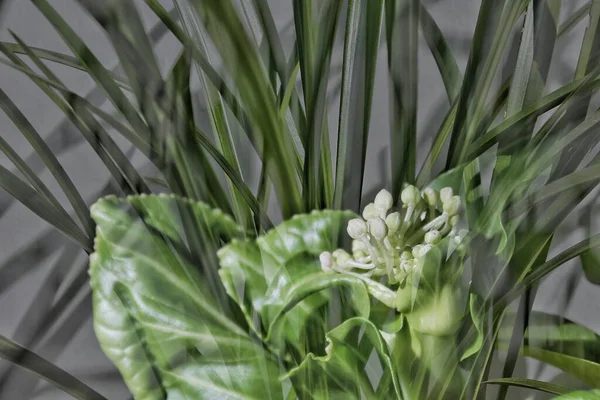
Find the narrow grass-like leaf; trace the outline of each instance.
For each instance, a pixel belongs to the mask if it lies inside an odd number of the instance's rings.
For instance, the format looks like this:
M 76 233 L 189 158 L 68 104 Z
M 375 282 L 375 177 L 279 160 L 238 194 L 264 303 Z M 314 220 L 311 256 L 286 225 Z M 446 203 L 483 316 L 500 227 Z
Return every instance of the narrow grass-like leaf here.
M 490 51 L 488 47 L 489 43 L 497 28 L 500 12 L 506 1 L 483 0 L 480 7 L 467 66 L 464 76 L 459 97 L 455 121 L 450 139 L 448 154 L 446 158 L 446 170 L 451 169 L 453 165 L 457 165 L 457 161 L 460 157 L 456 154 L 462 152 L 467 140 L 465 130 L 470 122 L 470 109 L 474 104 L 475 92 L 477 88 L 476 82 L 482 74 L 483 64 L 484 60 Z
M 572 391 L 572 389 L 559 385 L 536 380 L 529 379 L 523 378 L 499 378 L 497 379 L 493 379 L 483 382 L 484 384 L 488 384 L 519 387 L 525 388 L 532 389 L 556 395 L 561 395 L 566 394 Z
M 367 144 L 368 140 L 374 83 L 383 17 L 384 5 L 382 1 L 378 0 L 367 2 L 360 0 L 352 0 L 349 4 L 346 20 L 342 82 L 338 128 L 338 140 L 336 160 L 336 175 L 333 208 L 349 209 L 359 212 L 364 174 Z
M 61 390 L 77 399 L 84 400 L 106 400 L 104 397 L 68 373 L 36 354 L 31 352 L 18 344 L 3 336 L 0 336 L 0 358 L 3 358 L 10 362 L 15 362 L 15 356 L 26 353 L 28 362 L 16 365 L 38 375 L 43 379 L 51 383 Z
M 237 175 L 242 176 L 242 174 L 229 123 L 224 101 L 216 88 L 209 83 L 205 77 L 200 67 L 195 63 L 204 89 L 212 128 L 220 146 L 220 150 L 227 161 Z M 206 50 L 206 42 L 195 13 L 186 1 L 178 1 L 175 6 L 180 12 L 184 27 L 190 37 L 193 37 L 200 50 L 204 52 L 208 60 L 209 56 Z M 230 194 L 232 201 L 234 214 L 239 223 L 247 227 L 251 223 L 248 204 L 243 201 L 243 195 L 236 189 L 234 184 L 229 179 L 228 183 Z
M 280 202 L 284 216 L 289 217 L 303 208 L 296 180 L 296 164 L 289 158 L 296 150 L 286 125 L 277 112 L 276 99 L 255 48 L 247 34 L 241 29 L 242 24 L 231 0 L 211 0 L 203 2 L 202 8 L 198 3 L 194 3 L 195 10 L 200 17 L 212 40 L 219 50 L 222 58 L 238 87 L 249 117 L 255 129 L 259 130 L 265 139 L 265 161 Z
M 392 195 L 395 200 L 399 199 L 400 192 L 404 183 L 414 183 L 416 178 L 417 109 L 418 79 L 418 31 L 420 4 L 420 0 L 411 0 L 405 1 L 394 0 L 386 2 L 386 24 L 388 59 L 388 67 L 391 79 L 390 92 L 390 129 L 391 141 L 390 152 L 392 168 Z
M 578 378 L 592 387 L 598 387 L 598 376 L 600 376 L 600 364 L 596 363 L 577 357 L 570 356 L 534 347 L 528 347 L 524 347 L 522 352 L 524 356 L 531 357 L 542 362 L 552 365 Z
M 426 41 L 438 67 L 444 84 L 449 102 L 453 104 L 459 93 L 462 80 L 462 75 L 459 69 L 454 55 L 450 46 L 436 22 L 427 9 L 420 0 L 419 20 L 423 36 Z
M 563 36 L 569 32 L 575 26 L 587 15 L 590 9 L 593 0 L 590 0 L 575 11 L 571 14 L 569 18 L 562 23 L 559 28 L 557 34 L 558 39 Z
M 55 210 L 54 206 L 43 196 L 28 185 L 10 171 L 2 166 L 0 166 L 0 186 L 16 199 L 40 217 L 80 245 L 87 251 L 91 251 L 92 239 L 87 236 L 71 219 L 65 219 L 63 215 Z
M 38 154 L 54 177 L 70 202 L 83 227 L 86 234 L 91 239 L 93 235 L 93 224 L 90 218 L 87 210 L 87 206 L 70 178 L 56 157 L 50 150 L 37 131 L 24 115 L 3 91 L 0 90 L 0 106 L 7 115 Z

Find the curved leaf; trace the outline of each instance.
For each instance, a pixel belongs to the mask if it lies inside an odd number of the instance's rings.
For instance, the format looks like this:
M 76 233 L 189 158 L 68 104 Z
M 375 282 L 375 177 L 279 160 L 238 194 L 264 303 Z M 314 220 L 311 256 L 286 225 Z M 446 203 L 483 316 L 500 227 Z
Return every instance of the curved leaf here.
M 359 315 L 368 315 L 368 301 L 364 285 L 357 279 L 323 274 L 318 261 L 318 255 L 324 251 L 331 251 L 337 247 L 339 233 L 343 230 L 346 220 L 354 216 L 353 213 L 341 211 L 315 211 L 311 214 L 295 216 L 254 241 L 241 241 L 235 240 L 218 251 L 221 268 L 219 272 L 222 281 L 228 293 L 240 306 L 249 324 L 258 332 L 267 332 L 273 321 L 293 307 L 293 315 L 286 314 L 286 337 L 296 342 L 298 334 L 308 319 L 316 316 L 315 312 L 327 299 L 324 293 L 315 293 L 323 289 L 336 286 L 348 286 L 352 292 L 352 300 L 366 303 L 360 306 Z M 253 322 L 254 312 L 262 318 L 262 327 Z
M 567 355 L 552 351 L 550 351 L 535 347 L 524 347 L 522 352 L 524 356 L 528 356 L 543 362 L 554 366 L 574 376 L 593 387 L 597 387 L 599 383 L 598 378 L 600 375 L 600 364 L 581 358 Z
M 559 395 L 568 393 L 570 389 L 563 386 L 536 380 L 521 378 L 501 378 L 497 379 L 494 379 L 482 382 L 486 384 L 491 384 L 513 386 L 526 388 L 533 389 L 541 391 L 552 394 Z
M 235 323 L 227 306 L 214 295 L 211 284 L 190 259 L 183 241 L 183 216 L 192 217 L 206 232 L 225 239 L 241 235 L 240 229 L 228 216 L 205 205 L 174 196 L 136 196 L 123 199 L 112 197 L 101 199 L 91 209 L 92 217 L 97 224 L 95 251 L 90 258 L 90 275 L 93 292 L 94 328 L 102 349 L 118 368 L 135 397 L 146 399 L 211 399 L 217 396 L 232 398 L 281 398 L 281 385 L 276 378 L 278 368 L 261 346 L 253 342 L 244 329 Z
M 381 361 L 384 370 L 395 371 L 389 347 L 381 332 L 376 328 L 374 324 L 365 318 L 355 317 L 348 320 L 326 334 L 328 344 L 325 356 L 317 356 L 310 353 L 299 366 L 291 370 L 287 376 L 292 379 L 300 377 L 306 382 L 310 383 L 311 387 L 304 387 L 305 391 L 309 393 L 315 388 L 324 389 L 328 392 L 340 387 L 343 388 L 347 399 L 361 398 L 361 391 L 369 393 L 372 389 L 368 380 L 365 380 L 365 373 L 356 368 L 360 365 L 365 365 L 367 361 L 358 350 L 358 345 L 351 339 L 357 331 L 364 331 L 363 336 L 372 343 Z M 400 386 L 396 374 L 392 372 L 391 376 L 394 392 L 387 394 L 391 397 L 402 398 Z
M 592 390 L 590 391 L 580 391 L 572 392 L 555 398 L 552 400 L 600 400 L 600 390 Z

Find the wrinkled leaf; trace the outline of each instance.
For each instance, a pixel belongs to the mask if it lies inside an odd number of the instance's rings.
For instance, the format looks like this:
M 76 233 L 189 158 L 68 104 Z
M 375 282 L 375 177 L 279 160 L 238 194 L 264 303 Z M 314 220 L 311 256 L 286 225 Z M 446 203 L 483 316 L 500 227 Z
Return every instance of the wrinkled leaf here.
M 100 200 L 91 208 L 92 216 L 97 225 L 95 250 L 90 259 L 90 275 L 93 292 L 94 328 L 102 349 L 118 368 L 135 397 L 142 399 L 184 398 L 189 399 L 205 399 L 226 396 L 232 398 L 281 398 L 281 385 L 276 378 L 278 369 L 261 346 L 253 342 L 242 327 L 235 323 L 228 307 L 216 298 L 210 285 L 190 260 L 183 241 L 179 211 L 186 208 L 201 227 L 224 239 L 240 235 L 239 229 L 231 219 L 218 210 L 174 196 L 135 196 L 124 200 L 111 197 Z

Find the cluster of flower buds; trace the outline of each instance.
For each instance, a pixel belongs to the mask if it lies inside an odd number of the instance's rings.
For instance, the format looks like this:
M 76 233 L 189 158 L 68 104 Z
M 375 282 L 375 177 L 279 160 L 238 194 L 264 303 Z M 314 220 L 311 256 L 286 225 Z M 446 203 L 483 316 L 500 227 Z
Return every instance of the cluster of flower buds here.
M 366 277 L 380 277 L 386 275 L 390 284 L 401 283 L 416 270 L 419 261 L 435 246 L 448 236 L 454 248 L 459 245 L 464 233 L 456 231 L 461 203 L 460 197 L 454 194 L 452 188 L 447 187 L 437 191 L 431 187 L 420 191 L 416 186 L 406 186 L 401 193 L 402 209 L 393 208 L 393 198 L 387 190 L 380 190 L 373 203 L 368 204 L 363 210 L 362 217 L 353 219 L 348 223 L 347 231 L 352 240 L 352 255 L 341 248 L 331 252 L 321 253 L 320 260 L 323 272 L 350 272 Z

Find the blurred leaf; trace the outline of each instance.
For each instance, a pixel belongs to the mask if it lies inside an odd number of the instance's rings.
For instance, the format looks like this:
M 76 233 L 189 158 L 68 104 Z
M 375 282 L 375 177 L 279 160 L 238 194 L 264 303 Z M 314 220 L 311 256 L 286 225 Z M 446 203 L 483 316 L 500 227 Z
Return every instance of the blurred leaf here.
M 61 390 L 77 399 L 84 400 L 106 400 L 104 397 L 68 373 L 36 354 L 31 352 L 9 339 L 0 335 L 0 357 L 10 362 L 15 362 L 20 367 L 34 373 L 55 386 Z M 20 356 L 27 353 L 27 363 L 19 363 L 14 360 L 16 356 Z
M 403 183 L 414 183 L 416 178 L 417 111 L 418 97 L 418 30 L 420 7 L 420 0 L 393 0 L 387 2 L 385 11 L 388 59 L 388 67 L 391 79 L 390 92 L 390 130 L 391 138 L 390 151 L 392 166 L 392 195 L 395 200 L 399 199 Z
M 336 161 L 336 176 L 333 209 L 349 209 L 359 212 L 364 175 L 367 143 L 368 139 L 377 62 L 381 31 L 383 21 L 384 3 L 380 0 L 371 1 L 353 0 L 349 3 L 344 43 L 344 54 L 338 128 L 338 143 Z
M 425 39 L 436 62 L 446 89 L 447 96 L 450 104 L 453 104 L 460 91 L 460 86 L 462 82 L 462 76 L 451 48 L 436 22 L 428 11 L 423 5 L 421 0 L 419 12 L 420 24 L 424 39 Z
M 494 379 L 483 382 L 483 383 L 488 384 L 510 386 L 527 388 L 536 390 L 556 395 L 561 395 L 567 393 L 572 390 L 566 387 L 554 384 L 536 380 L 521 378 L 497 378 L 499 379 Z
M 235 241 L 218 250 L 221 268 L 219 273 L 229 295 L 239 304 L 249 324 L 261 336 L 268 333 L 274 320 L 283 317 L 282 313 L 287 313 L 282 328 L 286 339 L 297 348 L 303 348 L 299 335 L 304 334 L 304 327 L 308 320 L 316 319 L 311 329 L 316 336 L 319 329 L 318 324 L 325 323 L 317 310 L 327 301 L 326 292 L 318 293 L 320 290 L 336 286 L 347 285 L 354 294 L 354 302 L 365 301 L 366 293 L 363 283 L 356 279 L 345 279 L 336 275 L 329 276 L 323 273 L 318 262 L 318 257 L 322 251 L 334 251 L 338 242 L 338 235 L 346 220 L 352 217 L 353 213 L 337 211 L 315 211 L 309 215 L 298 215 L 280 225 L 254 241 Z M 256 312 L 261 318 L 261 324 L 256 324 L 252 319 Z M 362 307 L 360 314 L 368 314 L 368 301 Z M 308 341 L 309 348 L 315 347 Z M 293 307 L 293 312 L 287 312 Z
M 588 13 L 592 4 L 593 0 L 590 0 L 575 11 L 571 14 L 569 18 L 562 23 L 559 28 L 557 33 L 557 37 L 561 37 L 566 34 L 584 18 Z
M 230 127 L 226 111 L 225 104 L 217 89 L 208 82 L 198 65 L 196 65 L 200 79 L 203 85 L 211 123 L 212 129 L 219 142 L 221 152 L 228 163 L 239 176 L 242 176 L 241 170 Z M 188 3 L 184 1 L 174 3 L 179 11 L 185 28 L 190 36 L 194 38 L 199 48 L 206 54 L 207 60 L 206 45 L 203 33 L 196 18 L 195 14 Z M 232 199 L 234 215 L 239 223 L 248 228 L 251 221 L 248 207 L 249 203 L 244 203 L 243 194 L 238 191 L 232 181 L 228 180 L 230 195 Z
M 554 398 L 553 400 L 600 400 L 600 390 L 592 390 L 590 391 L 579 391 L 573 392 Z
M 216 46 L 236 85 L 253 127 L 263 135 L 265 148 L 265 163 L 278 196 L 283 213 L 286 218 L 302 210 L 300 194 L 295 178 L 297 169 L 290 154 L 295 154 L 296 149 L 286 126 L 279 116 L 276 99 L 254 45 L 244 30 L 240 30 L 242 24 L 231 0 L 211 0 L 203 2 L 201 8 L 199 3 L 194 3 L 195 10 L 203 22 L 213 42 Z M 237 68 L 243 64 L 244 68 Z
M 574 376 L 593 387 L 597 387 L 599 383 L 598 380 L 598 376 L 600 376 L 600 364 L 577 357 L 570 356 L 534 347 L 529 346 L 523 348 L 522 352 L 523 356 L 527 356 L 556 367 Z
M 86 251 L 91 252 L 92 240 L 74 223 L 72 219 L 67 219 L 60 213 L 56 211 L 54 207 L 46 198 L 36 191 L 7 169 L 0 165 L 0 187 L 7 191 L 8 193 L 41 218 L 53 226 L 82 247 Z
M 200 203 L 191 202 L 171 196 L 130 197 L 127 201 L 110 198 L 101 200 L 92 207 L 92 216 L 98 225 L 95 252 L 91 257 L 90 272 L 94 306 L 94 327 L 102 348 L 120 370 L 135 397 L 213 398 L 217 393 L 228 393 L 234 397 L 269 398 L 281 398 L 281 388 L 276 376 L 277 367 L 262 348 L 254 343 L 241 327 L 232 320 L 229 313 L 213 296 L 213 290 L 194 265 L 189 262 L 181 241 L 182 228 L 178 222 L 177 209 L 188 207 L 200 224 L 215 234 L 226 238 L 239 235 L 239 229 L 229 217 Z
M 351 338 L 356 330 L 364 330 L 365 337 L 372 343 L 381 361 L 383 369 L 391 372 L 395 369 L 388 345 L 382 333 L 368 319 L 358 317 L 347 320 L 337 327 L 326 334 L 328 345 L 325 356 L 319 356 L 309 353 L 299 366 L 291 370 L 288 375 L 292 380 L 297 379 L 304 383 L 302 389 L 305 394 L 309 394 L 316 390 L 326 393 L 344 389 L 344 398 L 357 399 L 361 398 L 361 392 L 368 398 L 374 398 L 371 385 L 364 371 L 358 370 L 356 366 L 365 364 L 367 360 L 356 360 L 361 357 L 354 344 L 347 338 Z M 402 398 L 399 381 L 393 372 L 392 373 L 393 392 L 385 394 Z

